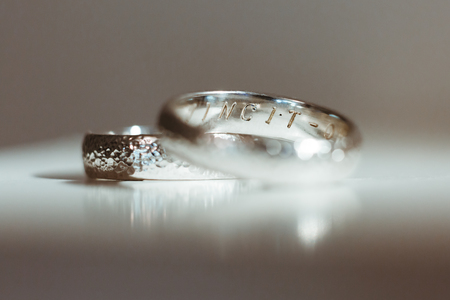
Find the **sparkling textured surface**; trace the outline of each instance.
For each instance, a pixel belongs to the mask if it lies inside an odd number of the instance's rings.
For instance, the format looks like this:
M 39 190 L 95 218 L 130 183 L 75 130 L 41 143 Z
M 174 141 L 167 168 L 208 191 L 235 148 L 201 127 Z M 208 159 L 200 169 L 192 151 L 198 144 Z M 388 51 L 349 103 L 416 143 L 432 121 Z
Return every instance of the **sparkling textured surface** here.
M 158 136 L 152 135 L 119 135 L 97 134 L 87 134 L 84 139 L 83 144 L 83 159 L 86 174 L 92 178 L 117 179 L 124 180 L 159 179 L 208 179 L 233 178 L 228 176 L 191 165 L 166 153 L 165 149 L 161 145 Z

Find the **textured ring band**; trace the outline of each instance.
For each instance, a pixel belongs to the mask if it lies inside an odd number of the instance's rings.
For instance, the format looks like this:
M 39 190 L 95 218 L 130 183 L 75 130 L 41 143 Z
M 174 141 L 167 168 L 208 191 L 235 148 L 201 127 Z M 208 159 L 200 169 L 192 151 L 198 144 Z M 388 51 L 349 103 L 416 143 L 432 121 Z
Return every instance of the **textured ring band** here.
M 214 91 L 188 94 L 174 98 L 167 102 L 160 115 L 159 126 L 164 133 L 163 143 L 168 150 L 185 160 L 200 166 L 246 178 L 255 178 L 269 181 L 290 182 L 309 181 L 328 181 L 343 178 L 352 171 L 357 161 L 361 139 L 356 126 L 346 118 L 328 109 L 299 100 L 249 92 L 233 91 Z
M 82 147 L 85 172 L 91 178 L 125 180 L 142 180 L 147 179 L 170 180 L 186 180 L 209 179 L 235 178 L 220 173 L 200 168 L 178 159 L 167 153 L 163 146 L 160 143 L 161 134 L 156 132 L 151 127 L 141 126 L 132 126 L 123 130 L 120 135 L 113 132 L 102 134 L 87 133 L 84 138 Z

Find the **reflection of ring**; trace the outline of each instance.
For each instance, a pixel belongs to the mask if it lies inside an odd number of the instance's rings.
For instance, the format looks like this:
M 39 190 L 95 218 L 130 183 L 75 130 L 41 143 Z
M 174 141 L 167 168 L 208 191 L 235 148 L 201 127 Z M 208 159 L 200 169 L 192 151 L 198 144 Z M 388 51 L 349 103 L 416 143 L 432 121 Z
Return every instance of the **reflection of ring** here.
M 210 211 L 214 208 L 226 206 L 238 199 L 240 195 L 256 189 L 260 187 L 259 182 L 238 180 L 228 180 L 186 181 L 154 181 L 143 184 L 139 182 L 123 182 L 119 184 L 95 184 L 88 186 L 85 190 L 86 205 L 92 221 L 103 224 L 111 223 L 118 224 L 128 224 L 134 227 L 152 227 L 146 229 L 156 229 L 152 225 L 158 225 L 169 220 L 186 220 L 190 222 L 198 217 L 192 218 L 194 214 L 200 216 L 206 211 Z M 117 222 L 123 219 L 127 222 Z
M 88 176 L 92 178 L 128 180 L 158 179 L 163 180 L 170 180 L 209 179 L 230 178 L 230 176 L 226 176 L 217 172 L 207 170 L 191 165 L 172 156 L 166 153 L 165 149 L 161 146 L 159 141 L 161 134 L 157 133 L 153 133 L 150 127 L 133 126 L 124 130 L 121 134 L 115 134 L 113 131 L 106 134 L 97 134 L 89 133 L 85 135 L 82 148 L 85 171 Z
M 231 91 L 215 91 L 182 95 L 169 101 L 164 107 L 160 115 L 159 122 L 160 129 L 164 131 L 163 143 L 166 148 L 178 156 L 197 165 L 246 178 L 257 178 L 270 181 L 319 181 L 334 180 L 344 177 L 350 173 L 354 167 L 359 153 L 360 135 L 355 125 L 349 120 L 330 110 L 299 100 L 247 92 Z

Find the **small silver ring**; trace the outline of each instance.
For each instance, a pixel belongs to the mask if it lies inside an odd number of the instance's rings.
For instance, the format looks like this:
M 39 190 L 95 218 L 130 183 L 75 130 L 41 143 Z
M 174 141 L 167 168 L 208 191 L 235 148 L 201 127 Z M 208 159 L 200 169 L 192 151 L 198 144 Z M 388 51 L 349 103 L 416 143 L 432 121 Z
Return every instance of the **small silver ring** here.
M 177 158 L 167 152 L 160 142 L 161 134 L 151 127 L 147 126 L 139 126 L 135 125 L 116 132 L 111 131 L 103 134 L 87 133 L 84 138 L 82 147 L 84 167 L 86 173 L 90 178 L 101 179 L 128 180 L 188 180 L 219 179 L 234 178 L 233 176 L 225 175 L 218 172 L 208 170 L 195 166 Z
M 360 133 L 352 121 L 333 111 L 301 100 L 289 98 L 243 91 L 212 91 L 186 94 L 173 98 L 166 103 L 159 116 L 159 128 L 164 134 L 162 141 L 166 149 L 185 160 L 202 167 L 235 175 L 242 178 L 252 178 L 280 182 L 333 181 L 348 176 L 355 166 L 358 159 L 361 140 Z

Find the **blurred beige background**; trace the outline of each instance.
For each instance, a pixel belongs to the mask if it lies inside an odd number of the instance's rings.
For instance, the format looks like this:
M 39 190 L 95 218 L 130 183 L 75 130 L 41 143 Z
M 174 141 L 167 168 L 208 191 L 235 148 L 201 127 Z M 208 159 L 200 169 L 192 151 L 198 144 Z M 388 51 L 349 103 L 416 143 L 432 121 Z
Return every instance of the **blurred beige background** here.
M 13 145 L 84 132 L 93 128 L 107 129 L 136 124 L 154 123 L 160 106 L 167 97 L 184 92 L 217 89 L 234 89 L 273 93 L 295 97 L 333 108 L 354 119 L 364 134 L 366 146 L 434 143 L 437 148 L 447 146 L 450 105 L 450 1 L 387 0 L 371 1 L 358 0 L 284 1 L 251 0 L 245 1 L 185 1 L 105 1 L 40 1 L 2 0 L 0 4 L 0 146 Z

